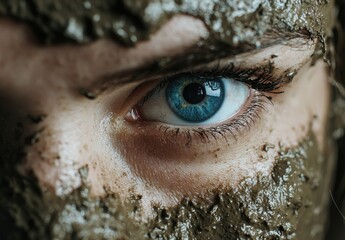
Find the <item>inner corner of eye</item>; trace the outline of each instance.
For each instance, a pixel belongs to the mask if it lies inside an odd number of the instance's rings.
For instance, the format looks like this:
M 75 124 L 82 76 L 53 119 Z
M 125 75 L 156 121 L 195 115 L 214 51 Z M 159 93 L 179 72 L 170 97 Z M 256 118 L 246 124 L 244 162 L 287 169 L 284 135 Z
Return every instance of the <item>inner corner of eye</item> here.
M 141 112 L 140 114 L 141 107 L 144 103 L 150 96 L 154 94 L 155 90 L 159 87 L 156 85 L 158 84 L 153 81 L 149 81 L 136 87 L 131 93 L 129 97 L 128 97 L 126 101 L 127 103 L 124 108 L 125 109 L 126 109 L 124 113 L 125 117 L 125 120 L 130 121 L 130 122 L 137 121 L 141 119 Z
M 126 116 L 128 120 L 135 121 L 139 120 L 164 123 L 175 126 L 195 126 L 214 125 L 229 120 L 239 113 L 247 103 L 251 93 L 251 89 L 245 84 L 227 77 L 203 77 L 195 76 L 178 76 L 170 81 L 161 89 L 145 97 L 145 101 L 131 109 Z

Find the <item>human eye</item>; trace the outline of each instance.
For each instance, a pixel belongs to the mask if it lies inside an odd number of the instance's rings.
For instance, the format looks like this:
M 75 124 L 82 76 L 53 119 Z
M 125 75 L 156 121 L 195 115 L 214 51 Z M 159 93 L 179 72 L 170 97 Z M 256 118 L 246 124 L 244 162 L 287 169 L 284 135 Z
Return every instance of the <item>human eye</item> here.
M 230 136 L 236 138 L 243 129 L 249 129 L 256 121 L 261 111 L 265 109 L 266 104 L 272 104 L 272 96 L 280 93 L 280 89 L 284 83 L 284 77 L 275 73 L 274 68 L 271 62 L 260 66 L 246 67 L 242 65 L 231 62 L 206 69 L 179 73 L 161 80 L 129 111 L 127 118 L 130 122 L 145 126 L 151 125 L 157 127 L 168 135 L 173 134 L 178 137 L 187 137 L 188 142 L 194 141 L 194 137 L 203 141 L 209 139 L 218 135 L 226 139 Z
M 300 111 L 294 97 L 296 91 L 305 87 L 299 87 L 304 81 L 305 69 L 309 69 L 310 56 L 314 53 L 314 47 L 307 44 L 301 46 L 300 42 L 305 40 L 299 38 L 296 45 L 288 44 L 274 46 L 241 55 L 213 60 L 184 68 L 180 63 L 148 73 L 144 68 L 144 74 L 140 71 L 126 83 L 122 84 L 124 93 L 121 98 L 122 104 L 118 109 L 113 109 L 114 102 L 113 97 L 109 97 L 109 113 L 104 121 L 109 138 L 112 142 L 112 147 L 134 175 L 140 179 L 140 183 L 148 187 L 164 189 L 166 195 L 173 192 L 172 196 L 202 191 L 206 184 L 221 183 L 223 180 L 232 184 L 237 183 L 240 179 L 258 171 L 265 171 L 269 165 L 260 160 L 261 151 L 263 145 L 277 142 L 278 131 L 284 131 L 285 119 L 293 114 L 292 109 Z M 294 77 L 297 71 L 303 75 L 298 74 Z M 282 123 L 277 127 L 276 122 Z
M 241 108 L 249 99 L 251 95 L 248 86 L 242 83 L 225 76 L 210 76 L 208 77 L 196 74 L 183 74 L 163 82 L 159 87 L 152 90 L 154 94 L 148 98 L 138 106 L 134 112 L 138 114 L 138 118 L 165 123 L 170 125 L 187 126 L 200 126 L 217 124 L 223 122 L 237 114 Z

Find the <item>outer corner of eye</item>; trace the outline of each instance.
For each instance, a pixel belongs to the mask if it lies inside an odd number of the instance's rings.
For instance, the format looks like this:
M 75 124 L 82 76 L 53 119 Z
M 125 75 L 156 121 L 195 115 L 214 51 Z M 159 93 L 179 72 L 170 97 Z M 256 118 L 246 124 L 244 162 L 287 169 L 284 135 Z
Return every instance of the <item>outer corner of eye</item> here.
M 205 77 L 185 74 L 171 79 L 165 86 L 145 100 L 142 104 L 136 106 L 127 114 L 127 119 L 131 121 L 141 120 L 159 122 L 175 126 L 196 126 L 215 125 L 226 121 L 232 118 L 241 111 L 244 105 L 248 102 L 251 95 L 251 89 L 245 84 L 227 77 Z

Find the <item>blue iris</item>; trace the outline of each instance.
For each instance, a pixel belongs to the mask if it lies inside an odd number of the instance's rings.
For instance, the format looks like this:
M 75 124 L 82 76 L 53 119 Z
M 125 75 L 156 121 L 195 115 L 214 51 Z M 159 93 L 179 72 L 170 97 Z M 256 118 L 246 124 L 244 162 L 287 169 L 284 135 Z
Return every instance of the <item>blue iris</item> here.
M 205 121 L 214 116 L 223 104 L 225 91 L 222 77 L 202 77 L 185 75 L 179 77 L 168 83 L 166 90 L 166 95 L 169 106 L 176 115 L 182 119 L 189 122 L 199 123 Z

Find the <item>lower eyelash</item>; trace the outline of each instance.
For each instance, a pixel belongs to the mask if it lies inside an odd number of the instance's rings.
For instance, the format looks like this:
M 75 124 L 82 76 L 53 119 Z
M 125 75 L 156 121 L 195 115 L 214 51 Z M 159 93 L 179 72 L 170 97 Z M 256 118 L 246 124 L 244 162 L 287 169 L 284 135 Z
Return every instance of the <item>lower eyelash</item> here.
M 237 141 L 237 137 L 245 132 L 250 131 L 251 127 L 253 127 L 260 118 L 260 113 L 263 111 L 267 111 L 267 104 L 273 105 L 272 98 L 268 96 L 261 92 L 255 91 L 253 97 L 246 110 L 241 114 L 236 117 L 231 122 L 222 124 L 218 126 L 207 128 L 198 128 L 190 129 L 178 127 L 172 127 L 168 125 L 161 125 L 157 128 L 163 133 L 165 137 L 174 138 L 177 142 L 183 141 L 188 148 L 196 141 L 207 144 L 212 140 L 218 141 L 220 139 L 224 139 L 227 143 L 230 137 Z

